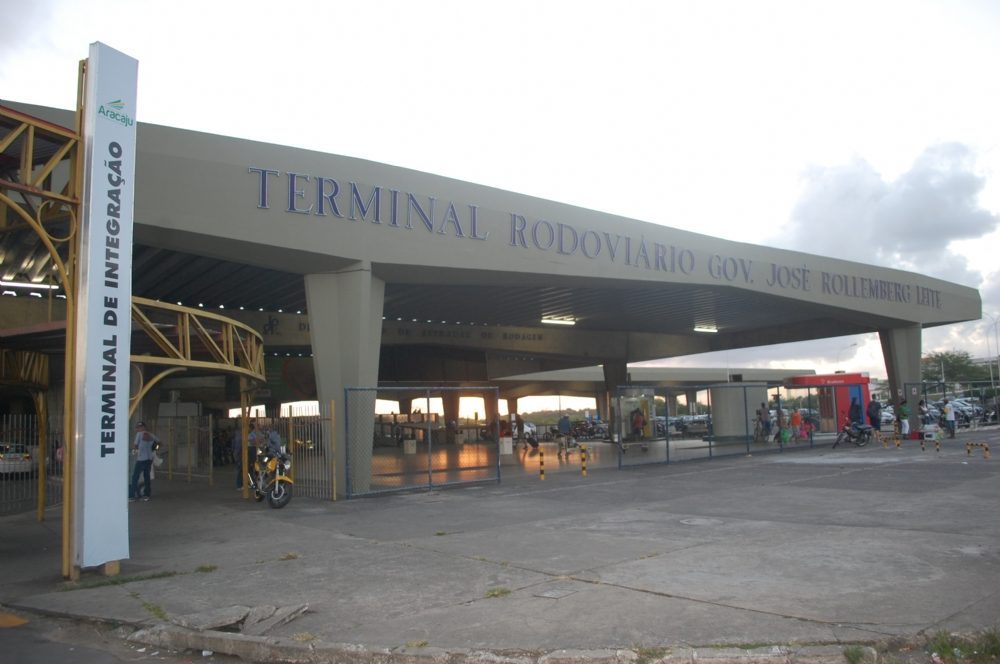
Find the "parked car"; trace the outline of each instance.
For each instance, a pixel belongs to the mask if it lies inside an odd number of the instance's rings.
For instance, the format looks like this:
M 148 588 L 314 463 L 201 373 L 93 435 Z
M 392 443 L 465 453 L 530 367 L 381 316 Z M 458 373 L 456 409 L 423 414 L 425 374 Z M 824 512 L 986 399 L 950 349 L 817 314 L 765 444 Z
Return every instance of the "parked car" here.
M 594 439 L 606 439 L 610 438 L 609 431 L 609 427 L 607 423 L 603 421 L 595 421 L 592 423 Z
M 0 442 L 0 475 L 31 474 L 37 473 L 38 463 L 37 457 L 26 445 L 19 443 L 6 443 Z

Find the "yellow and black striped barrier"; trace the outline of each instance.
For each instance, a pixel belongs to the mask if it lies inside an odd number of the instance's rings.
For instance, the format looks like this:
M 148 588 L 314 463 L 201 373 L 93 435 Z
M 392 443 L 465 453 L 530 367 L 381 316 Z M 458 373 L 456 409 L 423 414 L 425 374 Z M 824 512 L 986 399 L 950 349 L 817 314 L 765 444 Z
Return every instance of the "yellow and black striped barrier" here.
M 939 453 L 940 451 L 940 439 L 935 437 L 934 439 L 935 451 Z M 921 451 L 925 451 L 926 447 L 925 446 L 926 442 L 926 438 L 921 438 L 920 441 Z
M 587 477 L 587 449 L 585 445 L 580 445 L 581 453 L 581 472 L 583 477 Z
M 545 477 L 544 462 L 544 451 L 539 448 L 539 472 L 540 480 L 544 481 Z
M 983 459 L 990 459 L 990 450 L 989 443 L 984 442 L 982 443 L 966 443 L 966 448 L 967 456 L 971 456 L 972 450 L 974 448 L 983 448 Z

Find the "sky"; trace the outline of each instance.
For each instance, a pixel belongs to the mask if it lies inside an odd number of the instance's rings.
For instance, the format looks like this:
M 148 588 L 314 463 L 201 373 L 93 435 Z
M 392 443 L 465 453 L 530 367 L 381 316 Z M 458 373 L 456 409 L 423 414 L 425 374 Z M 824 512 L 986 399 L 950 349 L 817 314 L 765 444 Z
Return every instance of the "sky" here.
M 98 40 L 139 60 L 137 120 L 359 157 L 719 237 L 914 271 L 980 289 L 984 320 L 924 330 L 922 352 L 967 351 L 974 357 L 998 356 L 1000 300 L 1000 3 L 992 0 L 670 1 L 339 1 L 286 3 L 243 1 L 0 0 L 5 23 L 0 40 L 0 98 L 69 109 L 75 106 L 78 62 L 87 57 L 88 45 Z M 877 335 L 871 334 L 674 359 L 669 364 L 860 371 L 886 376 Z

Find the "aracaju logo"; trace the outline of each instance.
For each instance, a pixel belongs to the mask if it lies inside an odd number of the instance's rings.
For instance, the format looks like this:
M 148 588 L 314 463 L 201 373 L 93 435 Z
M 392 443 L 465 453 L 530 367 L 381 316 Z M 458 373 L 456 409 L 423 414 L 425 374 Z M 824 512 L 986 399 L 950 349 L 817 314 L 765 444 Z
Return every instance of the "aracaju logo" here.
M 116 99 L 101 105 L 98 110 L 98 115 L 102 116 L 112 121 L 117 122 L 127 127 L 134 126 L 134 119 L 124 112 L 125 104 L 121 99 Z

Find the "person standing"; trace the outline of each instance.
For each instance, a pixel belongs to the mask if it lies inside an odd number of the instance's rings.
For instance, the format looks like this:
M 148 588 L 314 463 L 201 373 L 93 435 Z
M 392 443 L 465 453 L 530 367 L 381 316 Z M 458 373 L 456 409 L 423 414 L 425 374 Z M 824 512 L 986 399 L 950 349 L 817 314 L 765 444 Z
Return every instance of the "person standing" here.
M 867 414 L 869 419 L 869 423 L 877 432 L 881 427 L 881 403 L 876 399 L 871 399 L 867 407 Z
M 943 401 L 943 412 L 945 421 L 945 425 L 948 431 L 948 438 L 955 438 L 956 430 L 955 408 L 946 397 Z
M 769 437 L 771 432 L 771 425 L 770 410 L 765 402 L 761 402 L 760 407 L 757 412 L 762 431 L 765 439 Z
M 852 397 L 848 412 L 848 417 L 851 423 L 863 424 L 862 410 L 861 406 L 858 402 L 856 397 Z
M 918 403 L 918 410 L 921 422 L 921 425 L 926 425 L 931 423 L 930 420 L 929 408 L 927 406 L 925 400 L 921 399 Z
M 642 439 L 645 425 L 645 420 L 643 412 L 638 406 L 631 413 L 631 427 L 633 440 L 637 441 Z
M 899 414 L 898 414 L 900 430 L 901 435 L 905 437 L 909 435 L 910 429 L 909 417 L 911 412 L 909 407 L 905 398 L 901 400 L 899 407 Z
M 139 497 L 139 490 L 138 483 L 141 472 L 144 484 L 142 495 L 142 501 L 149 501 L 151 497 L 151 470 L 154 459 L 154 452 L 159 446 L 159 440 L 153 433 L 146 430 L 145 422 L 139 421 L 136 426 L 136 433 L 133 443 L 133 453 L 136 457 L 129 487 L 129 501 L 136 501 Z
M 571 424 L 568 414 L 563 414 L 558 421 L 559 440 L 558 441 L 557 456 L 561 458 L 564 450 L 568 456 L 572 439 L 571 434 Z
M 792 433 L 792 437 L 797 440 L 806 436 L 802 424 L 802 416 L 799 408 L 794 408 L 790 416 L 790 426 Z
M 237 472 L 236 477 L 236 487 L 238 490 L 243 488 L 243 480 L 247 472 L 243 467 L 242 444 L 242 435 L 238 428 L 234 433 L 233 440 L 233 451 L 236 461 Z M 248 445 L 247 458 L 247 469 L 252 468 L 257 452 L 257 445 L 260 434 L 256 431 L 254 422 L 250 422 L 248 426 L 247 445 Z

